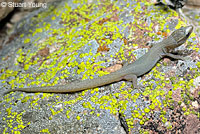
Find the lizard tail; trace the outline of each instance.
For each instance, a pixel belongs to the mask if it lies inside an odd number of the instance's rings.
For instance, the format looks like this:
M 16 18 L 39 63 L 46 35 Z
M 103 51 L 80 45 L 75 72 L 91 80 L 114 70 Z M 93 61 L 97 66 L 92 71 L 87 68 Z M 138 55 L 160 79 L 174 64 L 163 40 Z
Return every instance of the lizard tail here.
M 44 87 L 38 87 L 22 88 L 18 88 L 9 90 L 5 92 L 4 91 L 4 95 L 13 91 L 33 92 L 38 92 L 55 93 L 60 93 L 75 92 L 84 90 L 93 88 L 98 87 L 115 82 L 120 80 L 123 79 L 123 76 L 119 76 L 119 73 L 116 73 L 114 72 L 108 75 L 104 75 L 104 76 L 92 79 L 88 79 L 81 81 L 77 81 L 65 84 L 65 85 L 50 86 Z

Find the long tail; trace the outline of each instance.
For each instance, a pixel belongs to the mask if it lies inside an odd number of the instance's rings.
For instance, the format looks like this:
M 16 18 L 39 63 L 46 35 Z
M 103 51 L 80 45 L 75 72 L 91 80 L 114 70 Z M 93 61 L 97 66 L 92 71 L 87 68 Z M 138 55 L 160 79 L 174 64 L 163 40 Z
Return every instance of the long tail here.
M 89 79 L 81 81 L 77 81 L 70 83 L 68 83 L 64 85 L 51 86 L 43 87 L 38 87 L 22 88 L 18 88 L 9 90 L 5 92 L 4 91 L 4 95 L 10 92 L 15 91 L 32 92 L 38 92 L 55 93 L 75 92 L 84 90 L 93 88 L 98 87 L 115 82 L 121 80 L 123 78 L 123 74 L 122 76 L 119 76 L 120 73 L 118 71 L 107 75 L 100 77 L 92 79 Z

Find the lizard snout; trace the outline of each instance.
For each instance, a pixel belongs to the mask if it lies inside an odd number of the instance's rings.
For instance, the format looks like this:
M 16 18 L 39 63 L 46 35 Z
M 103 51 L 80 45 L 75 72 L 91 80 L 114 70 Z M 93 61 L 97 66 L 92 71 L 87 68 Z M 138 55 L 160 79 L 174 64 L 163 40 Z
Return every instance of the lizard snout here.
M 193 28 L 193 26 L 191 25 L 189 26 L 187 26 L 186 29 L 186 34 L 188 38 L 192 32 Z

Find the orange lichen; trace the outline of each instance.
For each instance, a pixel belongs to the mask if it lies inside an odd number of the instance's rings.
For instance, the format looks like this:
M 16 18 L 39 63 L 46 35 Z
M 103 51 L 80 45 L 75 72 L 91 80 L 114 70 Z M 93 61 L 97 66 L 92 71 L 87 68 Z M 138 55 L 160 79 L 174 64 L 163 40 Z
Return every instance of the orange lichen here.
M 101 52 L 106 51 L 106 52 L 110 50 L 110 48 L 109 48 L 105 45 L 101 46 L 99 46 L 98 50 L 97 48 L 97 52 Z
M 167 32 L 163 32 L 162 35 L 162 36 L 167 37 L 168 36 Z

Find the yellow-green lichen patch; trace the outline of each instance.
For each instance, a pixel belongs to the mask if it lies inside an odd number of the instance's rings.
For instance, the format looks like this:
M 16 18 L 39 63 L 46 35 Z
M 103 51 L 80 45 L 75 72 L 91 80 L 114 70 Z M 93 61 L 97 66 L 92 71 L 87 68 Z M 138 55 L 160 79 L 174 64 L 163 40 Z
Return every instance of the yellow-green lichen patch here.
M 53 116 L 63 111 L 63 109 L 61 109 L 57 111 L 56 111 L 52 108 L 50 108 L 50 112 L 51 111 Z
M 94 110 L 96 108 L 92 107 L 92 106 L 90 102 L 85 102 L 82 104 L 84 108 L 88 108 Z
M 82 118 L 79 116 L 76 117 L 78 121 L 79 120 Z
M 26 38 L 24 41 L 24 45 L 25 44 L 30 42 L 30 38 Z
M 79 96 L 80 97 L 75 98 L 77 99 L 68 100 L 70 101 L 65 101 L 64 104 L 67 105 L 67 104 L 71 105 L 83 99 L 83 98 Z
M 51 134 L 48 129 L 43 129 L 39 132 L 44 133 Z
M 19 131 L 23 129 L 30 124 L 30 122 L 29 122 L 25 124 L 23 123 L 22 119 L 22 115 L 25 111 L 19 113 L 15 112 L 11 112 L 11 110 L 13 109 L 9 108 L 5 111 L 7 111 L 7 115 L 8 115 L 6 118 L 6 119 L 7 128 L 4 129 L 5 132 L 9 127 L 12 131 L 12 133 L 16 133 L 21 132 Z M 19 124 L 15 127 L 13 127 L 13 124 Z

